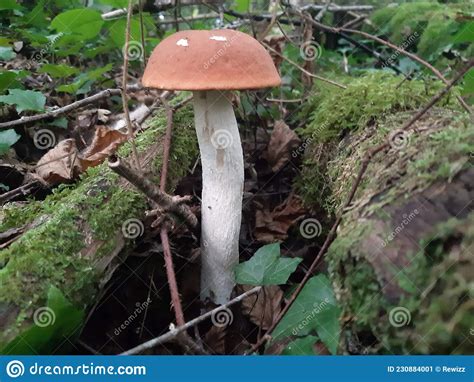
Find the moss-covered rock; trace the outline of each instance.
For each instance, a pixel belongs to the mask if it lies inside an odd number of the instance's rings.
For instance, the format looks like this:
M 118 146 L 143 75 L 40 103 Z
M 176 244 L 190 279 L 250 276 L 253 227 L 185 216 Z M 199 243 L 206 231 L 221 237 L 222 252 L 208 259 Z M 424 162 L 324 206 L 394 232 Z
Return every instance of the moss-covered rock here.
M 344 196 L 334 189 L 332 179 L 338 178 L 338 174 L 328 174 L 326 170 L 327 161 L 332 159 L 335 150 L 339 150 L 336 145 L 347 137 L 348 133 L 363 130 L 369 125 L 379 127 L 378 122 L 399 112 L 415 110 L 428 102 L 444 85 L 439 81 L 428 82 L 418 81 L 406 81 L 403 77 L 380 71 L 375 71 L 358 78 L 352 79 L 344 78 L 348 88 L 344 90 L 328 86 L 318 86 L 315 90 L 314 95 L 306 105 L 305 113 L 310 115 L 309 123 L 299 131 L 307 148 L 301 177 L 297 180 L 297 188 L 308 205 L 321 204 L 331 210 L 341 203 L 333 200 Z M 454 96 L 459 93 L 456 88 L 453 93 L 440 101 L 439 105 L 449 110 L 458 110 L 459 106 Z M 338 171 L 345 169 L 352 171 L 357 162 L 351 161 L 332 167 Z M 400 127 L 399 120 L 393 122 L 391 127 L 386 126 L 378 137 L 378 141 L 382 140 L 391 128 L 395 129 Z M 407 118 L 409 115 L 398 114 L 399 119 Z M 344 149 L 350 155 L 349 149 Z M 367 149 L 364 145 L 360 149 Z M 338 158 L 344 159 L 345 155 Z M 345 186 L 349 187 L 346 181 Z
M 124 244 L 121 232 L 122 223 L 128 219 L 141 219 L 147 206 L 146 198 L 121 179 L 104 164 L 90 169 L 76 184 L 59 187 L 43 201 L 32 201 L 24 205 L 13 204 L 5 206 L 0 225 L 0 231 L 26 226 L 26 232 L 0 253 L 0 350 L 32 326 L 32 317 L 35 310 L 46 304 L 47 294 L 51 287 L 57 287 L 75 307 L 84 310 L 92 303 L 103 274 L 112 261 L 111 255 Z M 192 109 L 187 107 L 179 110 L 174 117 L 174 132 L 170 156 L 169 186 L 171 190 L 179 179 L 185 175 L 198 152 L 194 129 Z M 166 117 L 163 110 L 148 121 L 144 131 L 136 137 L 136 144 L 145 169 L 152 175 L 158 176 L 162 161 L 161 157 L 162 141 L 166 127 Z M 130 154 L 131 148 L 127 143 L 119 151 L 120 156 L 125 157 Z M 45 349 L 31 349 L 40 352 Z
M 304 158 L 302 174 L 297 184 L 306 204 L 316 210 L 325 209 L 330 216 L 338 213 L 347 198 L 362 160 L 367 152 L 390 137 L 390 147 L 372 160 L 354 198 L 353 204 L 344 214 L 335 239 L 326 255 L 330 275 L 343 311 L 344 335 L 343 352 L 364 353 L 466 353 L 469 345 L 469 316 L 472 312 L 472 257 L 474 218 L 471 204 L 474 194 L 474 127 L 471 117 L 459 109 L 452 97 L 444 100 L 419 120 L 409 134 L 399 130 L 432 96 L 443 85 L 436 83 L 426 86 L 419 82 L 402 82 L 399 78 L 380 73 L 374 73 L 354 80 L 346 90 L 322 91 L 314 98 L 311 122 L 301 131 L 307 147 Z

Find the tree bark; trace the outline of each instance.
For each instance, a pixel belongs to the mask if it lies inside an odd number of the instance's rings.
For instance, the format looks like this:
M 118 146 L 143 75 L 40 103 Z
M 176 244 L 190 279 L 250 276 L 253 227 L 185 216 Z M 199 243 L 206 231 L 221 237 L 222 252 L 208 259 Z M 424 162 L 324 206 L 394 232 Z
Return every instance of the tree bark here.
M 349 211 L 345 212 L 336 239 L 329 248 L 326 259 L 338 299 L 343 309 L 340 351 L 347 353 L 434 354 L 466 353 L 471 343 L 469 318 L 474 311 L 469 299 L 469 284 L 472 280 L 474 231 L 474 211 L 472 203 L 474 196 L 474 130 L 466 114 L 435 108 L 418 122 L 414 133 L 404 138 L 405 142 L 395 141 L 393 147 L 373 158 Z M 326 171 L 333 176 L 327 180 L 330 190 L 327 200 L 335 206 L 334 210 L 343 203 L 361 159 L 368 148 L 375 147 L 383 136 L 400 128 L 409 116 L 405 114 L 391 115 L 385 123 L 377 123 L 345 137 L 330 151 Z

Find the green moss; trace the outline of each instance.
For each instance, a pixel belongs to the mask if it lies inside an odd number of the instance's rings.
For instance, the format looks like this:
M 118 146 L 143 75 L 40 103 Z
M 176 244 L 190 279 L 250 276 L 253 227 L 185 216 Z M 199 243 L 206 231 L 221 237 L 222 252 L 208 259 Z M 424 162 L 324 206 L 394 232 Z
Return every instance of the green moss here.
M 24 320 L 31 318 L 31 308 L 45 301 L 47 291 L 51 285 L 59 287 L 66 297 L 77 306 L 83 307 L 90 303 L 91 297 L 95 294 L 99 274 L 96 274 L 95 266 L 102 256 L 109 253 L 116 244 L 116 236 L 124 220 L 131 218 L 141 218 L 147 205 L 146 198 L 130 186 L 124 187 L 123 182 L 119 183 L 119 177 L 104 164 L 88 170 L 75 185 L 59 187 L 43 201 L 31 202 L 23 206 L 10 206 L 3 212 L 2 227 L 17 227 L 29 222 L 35 222 L 36 228 L 30 229 L 6 249 L 0 252 L 0 304 L 17 306 L 20 310 L 16 322 L 16 333 L 19 334 Z M 197 155 L 197 143 L 192 122 L 192 112 L 188 106 L 175 113 L 173 138 L 170 155 L 169 189 L 173 189 L 176 180 L 187 172 L 191 162 Z M 146 151 L 156 153 L 152 160 L 152 172 L 156 174 L 161 168 L 161 145 L 166 125 L 165 113 L 161 111 L 148 122 L 146 128 L 136 139 L 137 150 L 141 153 Z M 98 247 L 93 256 L 81 252 L 90 242 L 98 242 Z M 0 347 L 13 337 L 11 331 L 0 334 Z M 126 156 L 131 152 L 130 144 L 126 144 L 119 150 L 119 155 Z
M 348 84 L 347 89 L 342 89 L 328 86 L 323 88 L 319 87 L 315 90 L 315 94 L 309 102 L 310 107 L 305 111 L 311 113 L 309 125 L 299 131 L 306 139 L 310 138 L 317 142 L 324 142 L 339 137 L 346 132 L 365 128 L 369 122 L 380 120 L 390 114 L 400 111 L 413 110 L 425 104 L 445 86 L 439 81 L 428 83 L 420 81 L 404 81 L 403 76 L 395 76 L 383 71 L 375 71 L 358 78 L 354 79 Z M 438 106 L 447 106 L 457 109 L 457 104 L 453 101 L 453 97 L 445 97 Z
M 428 102 L 444 85 L 437 81 L 429 84 L 419 81 L 405 81 L 400 77 L 384 72 L 374 72 L 350 81 L 346 90 L 329 87 L 318 88 L 306 106 L 305 113 L 310 114 L 310 120 L 306 127 L 299 130 L 307 148 L 304 156 L 302 171 L 295 183 L 296 188 L 307 206 L 321 206 L 331 213 L 340 206 L 352 184 L 354 169 L 359 167 L 361 159 L 368 149 L 382 142 L 394 130 L 401 128 L 413 113 Z M 464 114 L 458 112 L 459 106 L 452 93 L 439 102 L 450 116 L 451 120 L 443 116 L 444 124 L 451 124 L 444 142 L 432 142 L 433 149 L 419 151 L 424 154 L 418 161 L 426 161 L 425 166 L 435 166 L 442 161 L 441 156 L 436 153 L 438 146 L 449 151 L 454 147 L 454 156 L 473 148 L 470 142 L 473 133 L 467 129 L 468 122 Z M 425 176 L 433 180 L 433 175 L 427 167 L 426 171 L 414 170 L 420 172 L 420 177 Z M 461 135 L 456 129 L 459 124 L 464 124 L 464 131 Z M 439 176 L 445 175 L 449 169 L 439 168 Z M 417 143 L 416 134 L 410 143 Z M 363 185 L 370 179 L 370 175 L 363 180 Z M 351 141 L 362 143 L 356 145 L 348 144 Z M 442 163 L 442 166 L 449 166 L 449 163 Z M 367 130 L 368 125 L 374 127 Z

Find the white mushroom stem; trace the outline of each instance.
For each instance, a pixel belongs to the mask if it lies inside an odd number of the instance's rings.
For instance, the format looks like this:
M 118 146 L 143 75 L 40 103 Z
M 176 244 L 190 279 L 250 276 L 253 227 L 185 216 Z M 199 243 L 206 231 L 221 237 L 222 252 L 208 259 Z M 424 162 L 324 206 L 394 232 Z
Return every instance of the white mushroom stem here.
M 239 236 L 240 230 L 244 176 L 243 153 L 237 124 L 229 95 L 219 91 L 196 91 L 193 96 L 194 102 L 195 124 L 201 156 L 203 188 L 202 192 L 201 221 L 201 255 L 202 259 L 201 282 L 201 301 L 208 299 L 217 304 L 223 304 L 229 301 L 232 290 L 235 284 L 233 270 L 239 259 Z

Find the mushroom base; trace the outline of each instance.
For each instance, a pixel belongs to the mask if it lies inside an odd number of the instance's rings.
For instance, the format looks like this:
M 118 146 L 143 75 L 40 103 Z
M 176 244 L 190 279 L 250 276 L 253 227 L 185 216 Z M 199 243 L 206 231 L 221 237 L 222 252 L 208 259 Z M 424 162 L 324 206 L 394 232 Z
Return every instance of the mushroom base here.
M 201 256 L 202 260 L 201 281 L 201 301 L 208 299 L 217 304 L 223 304 L 229 301 L 235 283 L 233 270 L 239 259 L 239 237 L 241 222 L 242 201 L 244 177 L 243 153 L 237 124 L 229 95 L 220 91 L 196 91 L 194 95 L 195 124 L 201 156 L 203 185 L 202 194 L 201 219 Z

